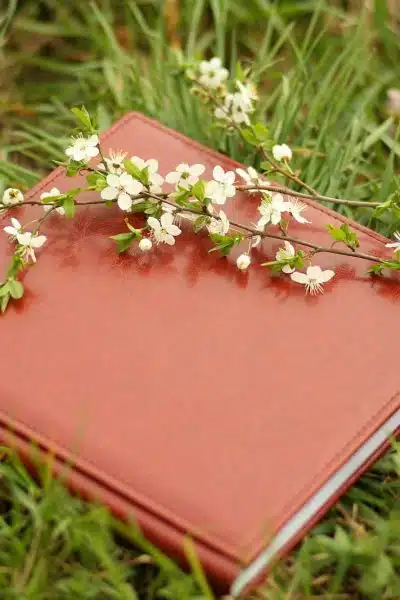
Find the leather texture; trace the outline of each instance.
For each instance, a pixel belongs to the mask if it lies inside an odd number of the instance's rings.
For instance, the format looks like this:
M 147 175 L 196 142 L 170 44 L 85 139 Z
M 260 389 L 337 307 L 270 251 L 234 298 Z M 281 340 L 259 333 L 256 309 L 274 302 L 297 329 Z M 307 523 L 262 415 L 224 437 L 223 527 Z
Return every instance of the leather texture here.
M 160 246 L 150 253 L 118 256 L 109 236 L 125 231 L 124 214 L 116 207 L 86 206 L 70 222 L 54 214 L 45 225 L 49 241 L 25 279 L 26 296 L 0 320 L 3 348 L 0 394 L 0 422 L 5 438 L 12 429 L 16 445 L 26 454 L 28 438 L 54 453 L 60 465 L 66 459 L 74 465 L 68 476 L 71 487 L 106 502 L 119 515 L 135 514 L 147 534 L 164 548 L 180 554 L 182 538 L 188 531 L 195 539 L 207 570 L 219 579 L 230 582 L 238 568 L 252 560 L 273 535 L 400 406 L 396 332 L 400 321 L 400 282 L 394 275 L 379 280 L 366 275 L 367 262 L 330 255 L 319 255 L 317 263 L 338 273 L 321 296 L 310 297 L 287 277 L 274 276 L 258 265 L 246 273 L 238 272 L 233 261 L 240 249 L 226 260 L 210 252 L 208 237 L 185 230 L 174 247 Z M 133 155 L 158 158 L 162 175 L 181 162 L 206 164 L 208 178 L 217 163 L 230 170 L 239 164 L 137 113 L 129 113 L 103 136 L 103 151 L 120 148 Z M 323 244 L 329 243 L 325 223 L 340 224 L 349 220 L 309 200 L 307 215 L 313 225 L 291 224 L 291 234 Z M 239 193 L 226 209 L 231 218 L 256 221 L 257 197 Z M 66 178 L 58 168 L 28 193 L 31 199 L 55 186 L 62 190 L 84 183 L 81 178 Z M 386 239 L 351 221 L 360 238 L 362 251 L 384 256 Z M 259 259 L 274 257 L 279 245 L 270 239 L 253 255 Z M 6 238 L 0 237 L 0 273 L 6 268 L 10 250 Z M 15 209 L 14 214 L 24 223 L 35 217 L 40 208 Z M 85 192 L 79 200 L 92 200 L 95 194 Z M 9 217 L 2 216 L 0 222 L 4 227 Z M 140 223 L 140 217 L 133 215 L 130 221 Z

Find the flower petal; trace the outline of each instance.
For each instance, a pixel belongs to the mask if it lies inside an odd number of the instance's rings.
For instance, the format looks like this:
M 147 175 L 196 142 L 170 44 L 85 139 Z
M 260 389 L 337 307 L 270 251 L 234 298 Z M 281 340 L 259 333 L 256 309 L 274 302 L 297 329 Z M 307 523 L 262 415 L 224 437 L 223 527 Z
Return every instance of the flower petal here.
M 11 219 L 11 223 L 14 228 L 18 230 L 22 229 L 21 228 L 21 225 L 19 221 L 16 218 L 12 217 Z
M 190 174 L 192 175 L 199 176 L 203 174 L 205 170 L 205 166 L 201 164 L 195 164 L 190 167 Z
M 167 230 L 168 234 L 170 234 L 174 236 L 178 236 L 181 232 L 181 229 L 177 226 L 175 224 L 171 224 L 173 225 L 168 226 Z
M 120 184 L 120 178 L 118 175 L 114 174 L 108 174 L 106 180 L 106 181 L 110 187 L 112 187 L 117 188 Z
M 216 181 L 221 182 L 223 182 L 225 174 L 224 170 L 220 165 L 216 165 L 213 170 L 213 177 Z
M 312 265 L 307 268 L 307 276 L 311 279 L 315 279 L 319 281 L 321 276 L 322 270 L 318 265 L 314 266 Z
M 130 209 L 132 205 L 132 200 L 130 196 L 125 192 L 121 192 L 118 196 L 117 204 L 121 210 L 126 211 Z
M 172 171 L 167 174 L 165 178 L 166 182 L 173 184 L 178 182 L 180 179 L 180 173 L 179 173 L 176 171 Z
M 288 274 L 292 273 L 296 270 L 294 268 L 287 264 L 285 264 L 282 268 L 282 272 Z
M 332 270 L 325 270 L 321 273 L 319 281 L 325 283 L 332 279 L 335 274 L 336 273 Z
M 172 226 L 174 218 L 173 214 L 169 213 L 171 212 L 167 212 L 163 214 L 162 215 L 160 219 L 161 226 L 166 229 Z
M 175 238 L 172 236 L 174 235 L 166 234 L 163 241 L 167 244 L 170 245 L 174 245 L 175 243 Z
M 44 235 L 40 235 L 38 236 L 34 236 L 31 241 L 31 246 L 34 248 L 39 248 L 43 246 L 47 240 L 47 237 Z
M 160 230 L 161 228 L 160 222 L 155 218 L 150 216 L 147 220 L 147 224 L 156 232 Z
M 18 231 L 11 226 L 7 226 L 3 228 L 4 232 L 5 232 L 10 235 L 13 236 L 17 235 Z
M 95 146 L 89 146 L 87 149 L 87 153 L 86 151 L 87 156 L 92 157 L 92 158 L 98 155 L 99 153 L 99 149 Z
M 95 146 L 99 144 L 99 139 L 97 135 L 95 134 L 88 138 L 87 142 L 89 146 Z
M 307 274 L 299 272 L 295 272 L 291 274 L 291 278 L 293 281 L 304 285 L 308 283 L 309 282 L 309 278 Z
M 105 187 L 101 192 L 101 197 L 105 200 L 111 200 L 115 199 L 118 195 L 118 191 L 116 188 L 112 187 Z

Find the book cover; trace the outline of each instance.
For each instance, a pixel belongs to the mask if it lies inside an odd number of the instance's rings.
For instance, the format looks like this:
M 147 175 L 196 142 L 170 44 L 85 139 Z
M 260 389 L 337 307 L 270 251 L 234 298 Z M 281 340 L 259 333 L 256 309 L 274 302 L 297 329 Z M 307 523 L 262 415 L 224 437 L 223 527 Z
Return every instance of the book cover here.
M 262 575 L 277 555 L 291 548 L 379 453 L 400 425 L 400 386 L 398 372 L 396 325 L 400 320 L 400 283 L 397 277 L 373 278 L 365 274 L 365 264 L 342 256 L 321 255 L 320 266 L 336 270 L 336 276 L 323 295 L 311 297 L 289 279 L 277 278 L 259 266 L 243 274 L 236 269 L 233 256 L 223 260 L 210 250 L 209 239 L 185 229 L 174 247 L 163 245 L 148 254 L 117 255 L 110 236 L 122 231 L 124 215 L 118 208 L 92 205 L 81 208 L 72 222 L 53 215 L 47 223 L 48 244 L 40 256 L 40 264 L 27 274 L 25 299 L 10 308 L 0 322 L 3 344 L 0 415 L 1 433 L 26 452 L 30 438 L 55 454 L 57 465 L 70 460 L 69 484 L 75 489 L 105 502 L 120 516 L 135 515 L 148 537 L 173 554 L 181 554 L 184 535 L 191 534 L 208 573 L 229 585 L 235 596 Z M 204 163 L 208 177 L 217 163 L 230 170 L 240 165 L 137 113 L 130 113 L 103 135 L 103 150 L 122 149 L 132 155 L 157 158 L 163 175 L 180 163 Z M 348 219 L 310 200 L 308 204 L 309 234 L 314 243 L 326 242 L 325 222 L 338 226 Z M 256 219 L 257 197 L 242 192 L 226 208 L 230 218 Z M 33 199 L 56 185 L 62 192 L 81 180 L 67 178 L 59 167 L 28 194 Z M 385 238 L 353 222 L 364 251 L 380 255 L 384 249 Z M 6 236 L 0 236 L 0 269 L 6 268 L 9 251 Z M 35 217 L 40 207 L 30 207 L 14 211 L 23 222 Z M 274 256 L 279 244 L 268 239 L 256 252 Z

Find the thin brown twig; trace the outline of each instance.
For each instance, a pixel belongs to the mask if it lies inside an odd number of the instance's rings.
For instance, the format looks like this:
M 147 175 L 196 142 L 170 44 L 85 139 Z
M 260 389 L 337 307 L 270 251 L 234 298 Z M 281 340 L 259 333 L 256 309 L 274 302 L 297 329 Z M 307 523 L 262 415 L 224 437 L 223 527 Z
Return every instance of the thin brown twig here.
M 340 204 L 352 206 L 372 208 L 378 207 L 381 203 L 376 202 L 349 200 L 321 195 L 313 195 L 295 191 L 281 186 L 263 184 L 258 186 L 248 185 L 243 185 L 235 186 L 237 190 L 244 191 L 260 191 L 264 190 L 287 194 L 296 197 L 306 199 L 312 199 L 326 202 L 334 204 Z
M 267 232 L 263 232 L 238 222 L 230 220 L 230 224 L 238 230 L 247 232 L 250 235 L 246 237 L 257 237 L 275 239 L 282 241 L 282 242 L 287 241 L 307 247 L 313 250 L 312 254 L 323 253 L 329 253 L 376 262 L 384 264 L 385 260 L 375 256 L 359 252 L 342 250 L 330 247 L 326 247 L 314 244 L 301 239 L 285 235 L 280 235 Z M 184 211 L 202 216 L 203 214 L 208 214 L 201 211 L 182 207 L 170 201 L 153 194 L 146 192 L 145 195 L 156 200 L 164 202 L 175 207 L 180 211 Z M 213 215 L 208 215 L 218 220 L 220 220 L 220 217 Z

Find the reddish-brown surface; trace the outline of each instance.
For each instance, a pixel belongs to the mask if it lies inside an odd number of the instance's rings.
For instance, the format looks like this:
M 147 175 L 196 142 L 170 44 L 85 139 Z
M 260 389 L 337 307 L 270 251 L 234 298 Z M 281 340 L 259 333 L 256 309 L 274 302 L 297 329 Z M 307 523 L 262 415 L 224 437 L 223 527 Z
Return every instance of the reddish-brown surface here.
M 120 209 L 91 206 L 80 209 L 73 222 L 51 216 L 45 227 L 49 240 L 25 280 L 26 296 L 0 320 L 2 347 L 0 395 L 0 422 L 38 438 L 62 458 L 72 454 L 77 467 L 76 488 L 89 487 L 121 513 L 131 507 L 154 538 L 170 547 L 180 544 L 179 533 L 190 531 L 212 558 L 208 568 L 231 579 L 236 564 L 253 558 L 266 541 L 399 406 L 398 335 L 400 316 L 400 283 L 393 278 L 374 280 L 364 274 L 369 263 L 328 255 L 319 255 L 317 263 L 338 273 L 320 297 L 305 297 L 304 288 L 284 277 L 272 277 L 258 265 L 245 274 L 237 271 L 233 258 L 223 259 L 208 251 L 210 244 L 206 237 L 186 231 L 172 248 L 164 245 L 145 255 L 118 256 L 109 236 L 126 230 Z M 208 177 L 217 163 L 232 169 L 237 164 L 137 114 L 129 114 L 103 137 L 103 150 L 121 148 L 144 158 L 157 157 L 163 175 L 181 162 L 206 164 Z M 340 223 L 341 217 L 311 202 L 307 214 L 312 226 L 291 226 L 292 235 L 310 237 L 317 243 L 329 243 L 323 223 Z M 227 211 L 237 219 L 256 220 L 256 199 L 240 194 Z M 76 184 L 57 170 L 30 192 L 32 198 L 56 185 L 62 191 Z M 383 254 L 384 239 L 355 224 L 364 252 Z M 9 250 L 5 236 L 0 236 L 0 269 L 5 270 Z M 278 243 L 266 241 L 263 252 L 270 257 L 277 251 Z M 23 223 L 36 214 L 34 209 L 19 214 Z

